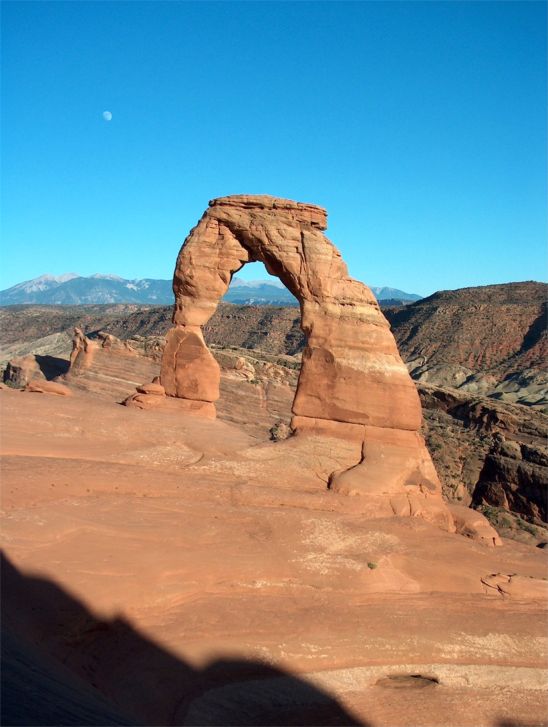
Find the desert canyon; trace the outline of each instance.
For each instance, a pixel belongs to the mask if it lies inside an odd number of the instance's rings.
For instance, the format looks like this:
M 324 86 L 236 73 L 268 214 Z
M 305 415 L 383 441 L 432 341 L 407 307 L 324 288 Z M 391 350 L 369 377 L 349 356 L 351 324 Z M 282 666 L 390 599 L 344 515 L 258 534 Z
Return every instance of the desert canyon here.
M 477 289 L 472 300 L 456 290 L 383 313 L 369 287 L 351 278 L 337 248 L 326 238 L 327 212 L 319 206 L 265 196 L 237 195 L 213 200 L 180 249 L 174 272 L 174 309 L 137 307 L 2 308 L 4 382 L 2 386 L 3 590 L 2 724 L 7 725 L 360 725 L 367 727 L 530 727 L 547 724 L 547 509 L 545 285 L 528 283 Z M 248 309 L 219 303 L 235 272 L 258 260 L 299 300 L 299 309 Z

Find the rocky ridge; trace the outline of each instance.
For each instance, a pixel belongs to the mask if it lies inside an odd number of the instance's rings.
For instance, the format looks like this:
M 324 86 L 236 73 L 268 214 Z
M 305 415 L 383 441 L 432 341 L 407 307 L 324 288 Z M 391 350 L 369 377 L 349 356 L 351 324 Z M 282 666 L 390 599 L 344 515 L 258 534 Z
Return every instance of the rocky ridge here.
M 386 312 L 404 359 L 415 380 L 513 402 L 528 404 L 546 410 L 548 406 L 548 376 L 546 370 L 548 355 L 547 311 L 548 285 L 534 282 L 524 282 L 440 292 L 402 309 Z

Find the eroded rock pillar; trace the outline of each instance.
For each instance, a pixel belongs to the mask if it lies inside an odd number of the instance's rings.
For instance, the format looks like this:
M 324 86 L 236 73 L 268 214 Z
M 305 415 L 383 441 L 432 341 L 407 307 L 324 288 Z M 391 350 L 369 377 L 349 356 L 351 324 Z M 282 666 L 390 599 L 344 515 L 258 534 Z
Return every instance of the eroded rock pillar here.
M 214 313 L 220 300 L 228 288 L 233 272 L 241 268 L 244 263 L 250 260 L 249 252 L 241 246 L 230 230 L 206 214 L 186 239 L 178 258 L 174 275 L 173 287 L 176 300 L 173 317 L 174 327 L 168 332 L 161 365 L 161 382 L 167 395 L 189 403 L 185 410 L 215 418 L 215 401 L 219 399 L 220 368 L 204 341 L 202 327 Z

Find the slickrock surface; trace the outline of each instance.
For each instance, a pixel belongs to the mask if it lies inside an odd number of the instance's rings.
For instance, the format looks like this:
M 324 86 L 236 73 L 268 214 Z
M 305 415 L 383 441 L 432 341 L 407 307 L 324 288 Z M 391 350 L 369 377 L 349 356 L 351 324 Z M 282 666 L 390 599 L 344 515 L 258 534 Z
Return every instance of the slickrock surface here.
M 161 382 L 168 396 L 211 404 L 219 398 L 220 371 L 204 340 L 202 328 L 213 315 L 233 276 L 245 263 L 260 260 L 271 274 L 278 276 L 301 304 L 301 326 L 307 338 L 293 406 L 293 428 L 301 435 L 298 441 L 306 449 L 305 432 L 316 435 L 320 429 L 330 438 L 353 439 L 361 443 L 361 456 L 348 471 L 333 471 L 329 480 L 332 492 L 366 496 L 371 510 L 380 515 L 412 515 L 436 521 L 451 531 L 455 526 L 441 498 L 441 485 L 421 435 L 421 408 L 417 391 L 398 352 L 394 338 L 371 290 L 350 277 L 339 252 L 323 233 L 327 226 L 327 214 L 321 207 L 265 196 L 236 195 L 211 201 L 207 211 L 185 241 L 178 256 L 173 283 L 175 297 L 174 326 L 168 333 L 162 361 Z
M 325 476 L 344 457 L 325 437 L 305 456 L 293 442 L 268 443 L 266 429 L 262 441 L 238 425 L 160 410 L 142 410 L 117 405 L 114 384 L 110 402 L 104 387 L 99 395 L 71 385 L 72 397 L 56 397 L 2 389 L 3 547 L 10 562 L 4 571 L 3 638 L 4 724 L 143 724 L 154 725 L 271 724 L 358 724 L 379 727 L 464 727 L 546 724 L 547 648 L 545 599 L 547 551 L 506 540 L 498 549 L 444 530 L 419 518 L 366 519 L 359 508 L 367 498 L 344 498 L 325 490 Z M 227 408 L 257 387 L 232 368 L 231 387 L 223 391 Z M 265 413 L 248 405 L 249 432 Z

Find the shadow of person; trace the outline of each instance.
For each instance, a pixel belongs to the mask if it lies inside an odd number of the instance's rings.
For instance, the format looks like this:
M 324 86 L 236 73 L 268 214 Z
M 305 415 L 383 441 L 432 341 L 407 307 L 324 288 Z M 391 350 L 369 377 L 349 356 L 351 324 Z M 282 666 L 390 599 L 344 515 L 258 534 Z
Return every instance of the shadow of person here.
M 302 679 L 273 667 L 249 660 L 220 659 L 199 671 L 137 631 L 125 618 L 99 619 L 79 601 L 49 579 L 21 573 L 2 553 L 2 725 L 205 725 L 365 725 L 347 711 L 335 698 Z

